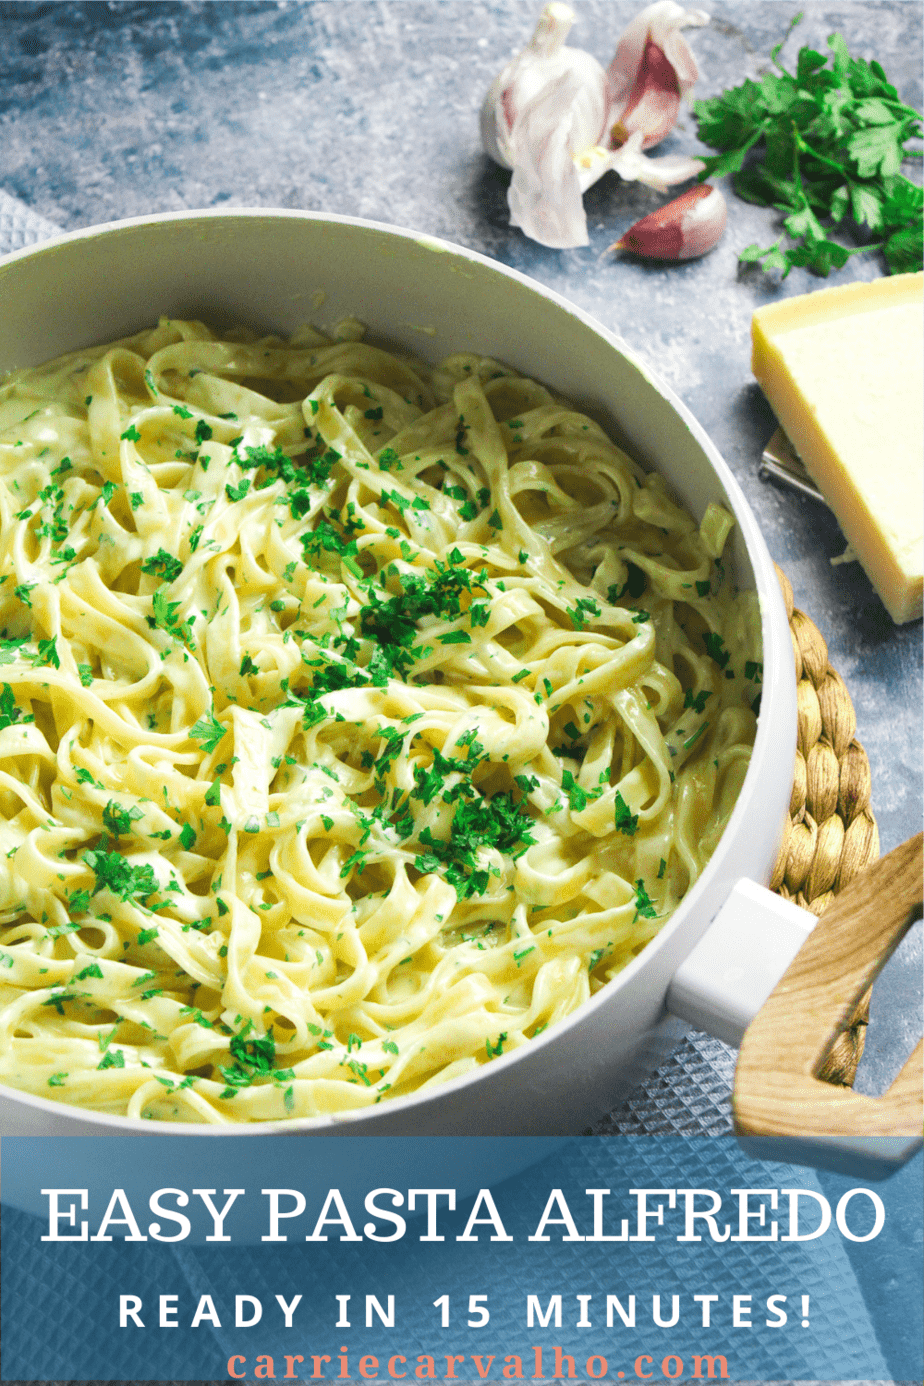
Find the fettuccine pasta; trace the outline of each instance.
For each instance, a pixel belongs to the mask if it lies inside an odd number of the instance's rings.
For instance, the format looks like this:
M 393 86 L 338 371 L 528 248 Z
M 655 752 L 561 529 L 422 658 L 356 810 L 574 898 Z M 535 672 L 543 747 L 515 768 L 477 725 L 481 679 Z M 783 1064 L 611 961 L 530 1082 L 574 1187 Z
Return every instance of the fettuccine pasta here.
M 357 323 L 342 324 L 331 339 L 310 328 L 288 341 L 240 332 L 220 338 L 198 322 L 165 321 L 135 337 L 12 374 L 0 392 L 0 1083 L 67 1103 L 137 1118 L 217 1123 L 306 1118 L 356 1109 L 446 1082 L 517 1048 L 582 1005 L 647 944 L 701 872 L 732 810 L 753 743 L 760 672 L 755 598 L 733 593 L 720 560 L 732 517 L 712 504 L 698 526 L 655 475 L 646 475 L 596 424 L 532 380 L 493 360 L 458 354 L 433 367 L 367 344 Z

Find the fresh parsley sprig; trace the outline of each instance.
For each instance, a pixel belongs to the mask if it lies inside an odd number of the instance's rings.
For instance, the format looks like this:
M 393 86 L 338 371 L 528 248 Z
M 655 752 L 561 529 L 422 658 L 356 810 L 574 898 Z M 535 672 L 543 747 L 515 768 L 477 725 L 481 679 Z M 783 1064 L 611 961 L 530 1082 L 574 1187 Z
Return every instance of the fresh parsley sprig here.
M 799 15 L 770 56 L 776 70 L 694 105 L 700 140 L 723 153 L 707 158 L 701 179 L 732 174 L 735 192 L 745 200 L 784 212 L 784 235 L 766 249 L 753 244 L 741 251 L 740 260 L 787 273 L 799 265 L 825 277 L 855 254 L 879 248 L 891 273 L 919 271 L 924 257 L 924 193 L 900 171 L 904 160 L 920 157 L 920 151 L 907 149 L 908 140 L 921 138 L 921 115 L 901 101 L 879 63 L 851 57 L 841 34 L 830 36 L 828 56 L 804 46 L 798 55 L 794 74 L 781 67 L 778 56 Z M 852 224 L 859 235 L 873 238 L 850 247 L 832 234 Z

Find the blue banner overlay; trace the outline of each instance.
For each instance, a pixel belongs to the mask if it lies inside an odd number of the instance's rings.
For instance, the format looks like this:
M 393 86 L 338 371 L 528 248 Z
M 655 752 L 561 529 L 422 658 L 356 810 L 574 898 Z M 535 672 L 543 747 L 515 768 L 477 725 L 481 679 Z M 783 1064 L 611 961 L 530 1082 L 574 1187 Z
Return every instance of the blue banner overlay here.
M 464 1139 L 166 1137 L 2 1140 L 2 1380 L 588 1381 L 922 1379 L 922 1230 L 921 1159 L 882 1182 L 752 1158 L 731 1138 Z

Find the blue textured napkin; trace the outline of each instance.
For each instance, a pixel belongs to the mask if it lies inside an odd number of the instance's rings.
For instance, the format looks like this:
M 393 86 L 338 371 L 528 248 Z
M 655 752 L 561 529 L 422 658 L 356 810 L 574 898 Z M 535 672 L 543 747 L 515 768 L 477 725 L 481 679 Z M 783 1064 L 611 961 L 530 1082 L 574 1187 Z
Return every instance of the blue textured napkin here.
M 61 228 L 33 211 L 18 199 L 12 197 L 0 189 L 0 256 L 20 249 L 28 245 L 59 233 Z

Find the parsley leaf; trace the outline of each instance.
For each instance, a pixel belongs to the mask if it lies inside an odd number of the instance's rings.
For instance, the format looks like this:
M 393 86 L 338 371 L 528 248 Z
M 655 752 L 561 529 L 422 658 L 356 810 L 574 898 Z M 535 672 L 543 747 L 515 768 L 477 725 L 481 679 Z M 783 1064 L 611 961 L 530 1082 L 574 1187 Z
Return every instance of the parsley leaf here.
M 144 818 L 144 811 L 136 804 L 126 809 L 114 800 L 110 800 L 104 809 L 102 816 L 104 828 L 111 834 L 116 837 L 130 833 L 132 822 Z
M 56 646 L 56 637 L 46 640 L 37 640 L 37 652 L 32 661 L 34 667 L 42 665 L 50 665 L 56 669 L 60 669 L 60 660 Z
M 228 498 L 231 502 L 237 502 L 241 500 L 246 496 L 250 489 L 251 481 L 245 477 L 237 487 L 229 484 L 225 486 L 225 491 Z
M 227 730 L 214 715 L 214 711 L 210 710 L 196 721 L 190 729 L 190 736 L 202 742 L 204 751 L 208 754 L 214 751 L 225 735 Z
M 657 911 L 653 903 L 647 894 L 643 880 L 639 879 L 635 884 L 636 918 L 657 918 Z
M 633 815 L 629 807 L 622 797 L 621 793 L 617 790 L 615 797 L 614 812 L 615 826 L 616 830 L 628 836 L 634 836 L 638 827 L 638 815 Z
M 278 1082 L 290 1080 L 293 1076 L 291 1069 L 275 1069 L 275 1042 L 272 1030 L 263 1036 L 255 1032 L 252 1021 L 247 1021 L 242 1030 L 231 1038 L 229 1047 L 233 1062 L 225 1066 L 219 1065 L 219 1070 L 227 1086 L 226 1092 L 221 1095 L 232 1095 L 236 1089 L 248 1087 L 258 1078 L 270 1078 Z
M 35 720 L 33 715 L 24 713 L 23 709 L 16 704 L 12 689 L 9 684 L 3 684 L 0 693 L 0 731 L 18 723 L 31 723 Z
M 96 877 L 92 895 L 104 889 L 108 889 L 124 901 L 138 899 L 144 901 L 157 890 L 157 882 L 152 865 L 146 862 L 136 866 L 119 852 L 100 849 L 84 852 L 82 859 Z
M 146 574 L 163 577 L 167 583 L 172 583 L 179 577 L 183 570 L 183 563 L 160 547 L 156 554 L 144 561 L 141 565 L 141 571 Z
M 152 596 L 152 616 L 146 618 L 147 623 L 151 629 L 161 629 L 174 638 L 184 643 L 188 643 L 195 616 L 191 616 L 183 623 L 176 618 L 182 602 L 167 602 L 167 589 L 166 585 L 157 589 Z

